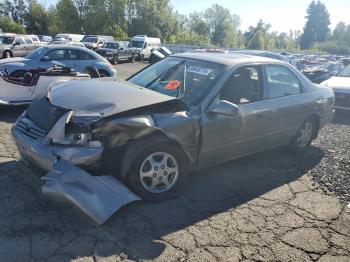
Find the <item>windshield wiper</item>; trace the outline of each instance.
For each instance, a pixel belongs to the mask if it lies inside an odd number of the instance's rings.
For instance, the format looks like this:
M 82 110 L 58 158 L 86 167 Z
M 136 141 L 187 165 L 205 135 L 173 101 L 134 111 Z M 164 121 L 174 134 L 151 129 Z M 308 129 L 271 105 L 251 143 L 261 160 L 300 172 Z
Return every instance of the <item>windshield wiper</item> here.
M 174 70 L 178 68 L 178 67 L 186 62 L 186 60 L 182 60 L 182 61 L 176 64 L 172 67 L 166 71 L 162 74 L 158 76 L 144 87 L 147 88 L 150 86 L 159 79 L 160 79 L 166 76 Z

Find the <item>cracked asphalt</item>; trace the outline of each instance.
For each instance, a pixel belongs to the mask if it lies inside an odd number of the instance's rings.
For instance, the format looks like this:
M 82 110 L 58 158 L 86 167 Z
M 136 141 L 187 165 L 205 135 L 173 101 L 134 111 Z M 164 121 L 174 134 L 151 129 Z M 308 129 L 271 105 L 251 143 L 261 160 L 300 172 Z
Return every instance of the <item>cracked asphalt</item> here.
M 38 170 L 28 167 L 21 162 L 17 151 L 10 135 L 10 128 L 24 108 L 0 108 L 0 261 L 138 261 L 142 260 L 171 261 L 318 261 L 323 262 L 350 261 L 350 210 L 347 206 L 350 198 L 342 181 L 348 181 L 350 157 L 350 114 L 338 114 L 333 122 L 322 130 L 319 137 L 308 151 L 302 154 L 294 154 L 283 148 L 250 156 L 197 172 L 191 176 L 186 193 L 180 197 L 170 201 L 155 203 L 136 202 L 121 209 L 103 226 L 97 227 L 76 209 L 64 203 L 58 203 L 42 196 L 40 179 Z M 327 181 L 328 176 L 339 182 Z M 128 75 L 128 69 L 122 75 Z

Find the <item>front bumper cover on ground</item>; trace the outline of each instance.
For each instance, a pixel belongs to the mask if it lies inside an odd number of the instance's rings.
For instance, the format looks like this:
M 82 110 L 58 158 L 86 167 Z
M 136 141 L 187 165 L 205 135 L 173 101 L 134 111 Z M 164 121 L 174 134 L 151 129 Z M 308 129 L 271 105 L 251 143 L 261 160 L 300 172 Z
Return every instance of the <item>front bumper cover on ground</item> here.
M 129 190 L 129 189 L 114 178 L 110 176 L 93 176 L 75 165 L 83 165 L 88 166 L 100 160 L 103 149 L 102 147 L 93 148 L 58 146 L 46 143 L 41 139 L 32 141 L 25 138 L 15 126 L 12 130 L 12 134 L 16 141 L 17 147 L 22 158 L 32 163 L 49 172 L 42 178 L 45 182 L 42 188 L 42 193 L 56 199 L 60 199 L 69 202 L 81 210 L 97 224 L 100 225 L 107 221 L 119 208 L 129 203 L 141 199 Z
M 134 194 L 125 186 L 111 176 L 92 176 L 83 170 L 64 161 L 58 161 L 50 172 L 46 176 L 42 178 L 45 182 L 42 188 L 43 194 L 56 198 L 63 199 L 70 202 L 81 210 L 89 217 L 99 225 L 100 225 L 107 221 L 118 209 L 127 204 L 134 201 L 140 200 L 140 198 Z

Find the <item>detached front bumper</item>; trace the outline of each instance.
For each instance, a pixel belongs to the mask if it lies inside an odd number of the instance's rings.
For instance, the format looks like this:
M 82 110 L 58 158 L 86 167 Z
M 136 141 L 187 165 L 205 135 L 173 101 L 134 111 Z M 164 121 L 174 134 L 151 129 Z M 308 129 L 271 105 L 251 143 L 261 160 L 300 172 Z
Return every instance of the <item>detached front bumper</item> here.
M 56 199 L 67 201 L 77 207 L 82 211 L 96 223 L 100 225 L 106 221 L 121 207 L 133 201 L 140 200 L 140 198 L 134 194 L 125 186 L 111 176 L 93 176 L 88 173 L 78 166 L 94 166 L 99 162 L 104 148 L 98 143 L 93 143 L 89 146 L 85 147 L 81 146 L 63 146 L 50 144 L 44 136 L 33 138 L 33 134 L 40 135 L 40 131 L 33 126 L 28 125 L 28 129 L 32 128 L 32 131 L 23 129 L 23 121 L 19 120 L 12 129 L 12 135 L 16 143 L 19 153 L 23 159 L 38 166 L 44 170 L 49 171 L 42 179 L 45 183 L 42 187 L 42 193 Z

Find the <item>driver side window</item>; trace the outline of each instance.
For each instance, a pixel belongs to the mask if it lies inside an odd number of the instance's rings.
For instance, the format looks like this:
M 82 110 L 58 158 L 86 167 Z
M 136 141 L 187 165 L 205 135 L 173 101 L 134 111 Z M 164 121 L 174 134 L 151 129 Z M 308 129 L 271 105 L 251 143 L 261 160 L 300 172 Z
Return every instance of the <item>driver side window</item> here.
M 238 105 L 256 102 L 261 99 L 261 89 L 262 91 L 260 68 L 259 66 L 245 66 L 239 68 L 233 72 L 232 76 L 227 81 L 224 85 L 220 93 L 220 100 L 225 100 Z
M 65 56 L 65 50 L 61 49 L 56 49 L 58 50 L 54 50 L 48 53 L 47 55 L 50 59 L 51 60 L 64 60 Z
M 16 38 L 15 41 L 16 45 L 18 45 L 25 44 L 24 40 L 21 38 Z

